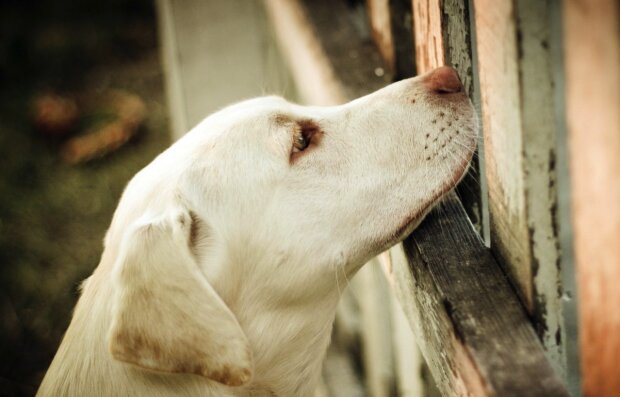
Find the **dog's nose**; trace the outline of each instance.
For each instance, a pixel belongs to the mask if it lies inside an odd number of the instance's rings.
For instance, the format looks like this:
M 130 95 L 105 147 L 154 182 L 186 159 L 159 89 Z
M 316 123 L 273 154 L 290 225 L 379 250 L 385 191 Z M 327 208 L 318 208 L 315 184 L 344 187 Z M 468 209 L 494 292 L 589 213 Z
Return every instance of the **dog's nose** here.
M 438 94 L 448 94 L 462 92 L 464 88 L 460 80 L 456 71 L 452 68 L 448 66 L 443 66 L 434 70 L 427 75 L 425 82 L 426 87 L 432 92 Z

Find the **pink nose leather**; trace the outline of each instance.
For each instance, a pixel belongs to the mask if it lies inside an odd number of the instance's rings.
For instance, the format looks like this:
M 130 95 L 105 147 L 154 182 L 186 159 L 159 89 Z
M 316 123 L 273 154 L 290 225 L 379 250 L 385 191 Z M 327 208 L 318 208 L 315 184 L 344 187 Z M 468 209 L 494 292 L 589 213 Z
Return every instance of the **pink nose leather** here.
M 447 94 L 460 92 L 464 89 L 456 71 L 452 68 L 447 66 L 442 66 L 431 72 L 427 77 L 425 82 L 428 89 L 432 92 L 439 94 Z

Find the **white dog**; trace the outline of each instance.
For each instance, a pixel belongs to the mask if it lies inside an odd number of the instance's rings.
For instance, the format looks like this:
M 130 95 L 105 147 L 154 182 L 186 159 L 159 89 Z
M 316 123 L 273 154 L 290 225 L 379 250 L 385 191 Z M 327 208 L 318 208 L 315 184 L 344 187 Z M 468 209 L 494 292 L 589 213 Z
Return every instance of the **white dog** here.
M 477 119 L 455 71 L 445 66 L 423 76 L 396 83 L 342 106 L 320 108 L 294 105 L 278 97 L 259 98 L 237 104 L 210 116 L 138 173 L 126 188 L 105 239 L 105 247 L 100 264 L 91 277 L 85 281 L 71 324 L 37 394 L 43 396 L 307 396 L 314 392 L 328 343 L 340 293 L 337 278 L 351 277 L 366 261 L 406 237 L 435 203 L 457 183 L 467 169 L 476 141 Z

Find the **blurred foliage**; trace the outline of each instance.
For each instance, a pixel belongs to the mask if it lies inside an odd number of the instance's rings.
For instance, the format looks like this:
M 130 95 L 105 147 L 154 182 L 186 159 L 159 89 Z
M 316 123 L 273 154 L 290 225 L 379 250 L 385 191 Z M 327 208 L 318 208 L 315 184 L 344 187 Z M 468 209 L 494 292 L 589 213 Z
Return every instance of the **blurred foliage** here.
M 117 202 L 127 181 L 169 143 L 167 128 L 153 2 L 144 0 L 135 1 L 5 0 L 0 4 L 0 319 L 0 396 L 33 395 L 68 324 L 78 293 L 79 282 L 90 274 L 97 265 L 102 249 L 102 240 Z M 59 92 L 76 98 L 81 114 L 79 130 L 84 130 L 101 121 L 102 115 L 97 103 L 107 90 L 121 88 L 139 94 L 147 105 L 148 117 L 139 136 L 121 149 L 102 159 L 80 166 L 68 166 L 59 159 L 60 142 L 39 134 L 32 125 L 31 105 L 33 96 L 48 91 Z

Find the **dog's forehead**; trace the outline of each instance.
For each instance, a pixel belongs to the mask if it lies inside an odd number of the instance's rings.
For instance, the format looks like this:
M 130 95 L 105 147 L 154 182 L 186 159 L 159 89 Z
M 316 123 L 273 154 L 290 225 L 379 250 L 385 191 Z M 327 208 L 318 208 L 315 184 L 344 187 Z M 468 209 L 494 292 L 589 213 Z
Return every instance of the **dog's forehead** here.
M 222 116 L 232 116 L 228 119 L 238 121 L 242 119 L 257 121 L 264 121 L 278 125 L 285 125 L 290 122 L 302 118 L 306 118 L 323 117 L 337 113 L 341 106 L 310 106 L 302 105 L 291 102 L 284 98 L 279 96 L 266 96 L 247 100 L 236 104 L 222 111 Z
M 276 96 L 266 96 L 268 97 L 263 97 L 251 99 L 241 102 L 233 106 L 231 110 L 238 114 L 241 113 L 245 113 L 250 119 L 261 118 L 267 120 L 272 118 L 272 116 L 279 114 L 285 114 L 291 111 L 292 104 L 282 97 Z
M 259 122 L 263 120 L 268 121 L 271 115 L 288 112 L 291 105 L 288 101 L 281 97 L 275 96 L 269 96 L 250 99 L 230 105 L 209 116 L 200 123 L 197 127 L 200 129 L 212 129 L 224 126 L 224 127 L 247 122 Z

